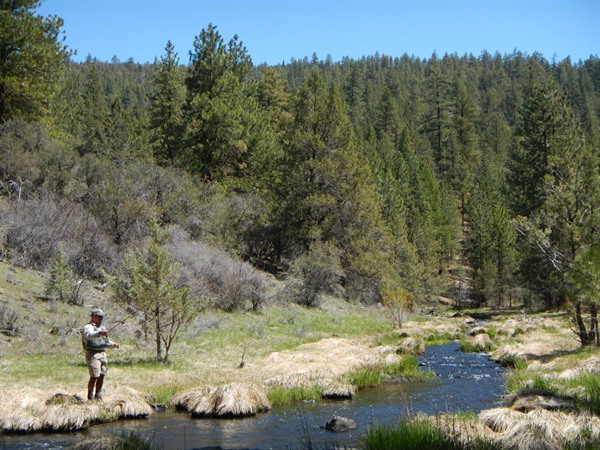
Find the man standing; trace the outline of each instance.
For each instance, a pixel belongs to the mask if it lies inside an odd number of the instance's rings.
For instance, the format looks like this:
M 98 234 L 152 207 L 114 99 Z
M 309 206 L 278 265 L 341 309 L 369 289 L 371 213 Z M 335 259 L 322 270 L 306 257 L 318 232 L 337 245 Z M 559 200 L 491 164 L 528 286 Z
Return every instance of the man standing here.
M 82 332 L 82 342 L 85 353 L 85 357 L 90 376 L 88 384 L 88 400 L 102 400 L 102 388 L 108 365 L 106 353 L 106 348 L 119 348 L 120 344 L 111 341 L 108 335 L 108 331 L 101 325 L 104 315 L 103 311 L 97 307 L 91 310 L 91 322 L 83 327 Z

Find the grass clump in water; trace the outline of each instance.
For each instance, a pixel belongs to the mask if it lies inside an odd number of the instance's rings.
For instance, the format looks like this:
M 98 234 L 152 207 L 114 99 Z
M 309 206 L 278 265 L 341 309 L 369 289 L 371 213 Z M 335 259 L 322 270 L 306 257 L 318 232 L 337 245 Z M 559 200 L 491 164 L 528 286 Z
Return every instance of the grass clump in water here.
M 444 345 L 452 343 L 457 338 L 456 334 L 448 332 L 441 334 L 436 332 L 426 336 L 425 341 L 427 346 L 440 345 Z
M 313 386 L 305 386 L 285 387 L 281 386 L 273 387 L 267 394 L 268 399 L 272 406 L 282 406 L 304 401 L 314 401 L 321 398 L 323 390 L 320 386 L 315 385 Z
M 384 379 L 396 378 L 401 377 L 419 380 L 430 380 L 435 378 L 435 374 L 429 368 L 425 371 L 419 370 L 418 361 L 418 357 L 413 355 L 405 356 L 398 362 L 381 366 L 373 366 L 360 368 L 353 371 L 347 375 L 347 381 L 351 384 L 358 390 L 368 388 L 377 387 L 381 385 Z
M 351 384 L 358 390 L 366 388 L 375 387 L 381 385 L 382 379 L 382 372 L 380 368 L 376 367 L 365 367 L 352 371 L 347 377 L 350 384 Z
M 405 377 L 418 380 L 430 380 L 436 378 L 434 373 L 430 368 L 425 371 L 419 369 L 418 356 L 404 356 L 402 360 L 397 363 L 386 365 L 383 370 L 384 374 L 393 377 Z
M 499 362 L 500 365 L 508 369 L 523 370 L 527 368 L 528 364 L 525 360 L 516 356 L 509 356 L 502 358 Z
M 158 450 L 162 447 L 152 443 L 154 436 L 144 437 L 140 432 L 128 432 L 115 435 L 108 435 L 97 438 L 83 440 L 76 444 L 68 447 L 69 449 L 74 450 L 106 449 L 115 450 Z
M 396 427 L 383 425 L 370 427 L 361 440 L 362 447 L 366 450 L 385 450 L 389 449 L 418 450 L 460 450 L 467 449 L 494 450 L 502 448 L 497 444 L 480 438 L 476 442 L 463 443 L 458 436 L 446 433 L 438 427 L 434 426 L 427 417 L 418 417 L 412 419 L 401 421 Z
M 170 403 L 172 398 L 179 392 L 186 390 L 182 386 L 176 385 L 164 384 L 154 386 L 149 389 L 149 393 L 153 398 L 155 403 L 168 405 Z

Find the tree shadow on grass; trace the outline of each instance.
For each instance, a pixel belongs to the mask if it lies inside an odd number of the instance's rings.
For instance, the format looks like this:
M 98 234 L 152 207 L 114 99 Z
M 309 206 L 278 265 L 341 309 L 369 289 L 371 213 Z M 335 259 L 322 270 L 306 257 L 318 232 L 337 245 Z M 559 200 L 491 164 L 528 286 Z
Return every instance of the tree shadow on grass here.
M 170 363 L 158 363 L 155 357 L 148 356 L 144 357 L 141 356 L 137 357 L 125 357 L 109 358 L 109 367 L 125 367 L 142 366 L 150 368 L 154 368 L 163 367 L 169 366 Z M 77 367 L 87 367 L 86 361 L 82 360 L 73 364 Z

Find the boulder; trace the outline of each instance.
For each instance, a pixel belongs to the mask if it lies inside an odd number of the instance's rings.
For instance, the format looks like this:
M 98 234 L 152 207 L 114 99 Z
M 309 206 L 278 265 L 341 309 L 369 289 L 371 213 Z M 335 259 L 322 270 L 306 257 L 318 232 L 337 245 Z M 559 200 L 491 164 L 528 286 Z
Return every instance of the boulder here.
M 339 416 L 333 416 L 332 419 L 327 422 L 323 428 L 327 430 L 337 432 L 341 432 L 353 430 L 357 428 L 357 425 L 355 421 L 351 419 Z

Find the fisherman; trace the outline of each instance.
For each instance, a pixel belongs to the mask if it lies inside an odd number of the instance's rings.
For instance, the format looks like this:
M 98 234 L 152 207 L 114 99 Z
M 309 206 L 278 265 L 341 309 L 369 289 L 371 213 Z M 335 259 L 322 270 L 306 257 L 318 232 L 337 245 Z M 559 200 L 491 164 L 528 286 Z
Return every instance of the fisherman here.
M 106 352 L 106 348 L 119 348 L 120 344 L 110 340 L 107 329 L 101 325 L 104 315 L 103 311 L 99 308 L 93 308 L 91 312 L 91 322 L 82 328 L 82 342 L 85 353 L 85 357 L 90 376 L 88 384 L 88 400 L 102 400 L 102 389 L 105 375 L 106 375 L 108 366 Z

